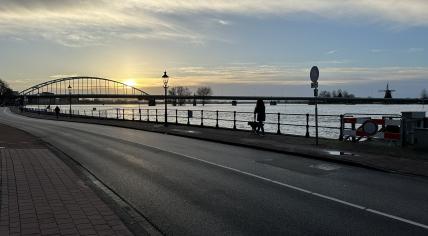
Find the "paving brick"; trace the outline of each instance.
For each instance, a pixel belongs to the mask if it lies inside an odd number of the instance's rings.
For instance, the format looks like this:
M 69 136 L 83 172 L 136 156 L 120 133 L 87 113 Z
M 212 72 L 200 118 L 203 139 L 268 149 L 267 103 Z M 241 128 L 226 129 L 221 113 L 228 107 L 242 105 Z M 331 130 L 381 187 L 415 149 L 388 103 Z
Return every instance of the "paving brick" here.
M 5 149 L 0 149 L 0 236 L 7 235 L 98 235 L 132 235 L 111 209 L 64 163 L 34 137 L 12 128 L 0 124 L 2 131 L 0 138 L 1 143 L 5 132 L 17 139 L 23 139 L 30 140 L 26 146 L 9 147 Z

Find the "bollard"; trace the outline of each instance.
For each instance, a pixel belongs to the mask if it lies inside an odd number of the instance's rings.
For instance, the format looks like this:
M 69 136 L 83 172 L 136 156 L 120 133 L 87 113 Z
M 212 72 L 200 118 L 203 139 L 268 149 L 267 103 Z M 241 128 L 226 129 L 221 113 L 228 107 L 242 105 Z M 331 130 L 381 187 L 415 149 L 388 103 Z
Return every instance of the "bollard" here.
M 342 113 L 340 116 L 340 129 L 339 140 L 341 141 L 343 140 L 344 126 L 344 116 Z
M 102 111 L 98 110 L 98 118 L 101 119 L 101 112 Z
M 139 121 L 143 120 L 142 119 L 141 114 L 141 109 L 139 109 Z
M 233 114 L 234 114 L 233 123 L 234 121 L 233 128 L 235 131 L 236 129 L 236 112 L 235 110 Z
M 150 122 L 150 111 L 151 110 L 147 109 L 147 122 Z
M 277 126 L 277 134 L 281 134 L 280 127 L 280 114 L 278 111 L 277 118 L 278 119 Z
M 216 128 L 219 128 L 219 123 L 218 119 L 219 117 L 219 113 L 217 109 L 216 114 Z
M 201 126 L 204 126 L 203 121 L 203 110 L 201 110 Z
M 134 115 L 134 109 L 132 109 L 132 120 L 134 121 L 135 120 Z
M 116 111 L 117 115 L 116 118 L 118 121 L 119 117 L 119 109 L 117 107 Z
M 309 114 L 306 114 L 306 133 L 305 137 L 308 138 L 310 137 L 309 132 Z
M 179 110 L 175 109 L 175 116 L 176 124 L 178 124 L 178 111 Z
M 122 119 L 125 120 L 125 109 L 123 109 L 122 112 Z

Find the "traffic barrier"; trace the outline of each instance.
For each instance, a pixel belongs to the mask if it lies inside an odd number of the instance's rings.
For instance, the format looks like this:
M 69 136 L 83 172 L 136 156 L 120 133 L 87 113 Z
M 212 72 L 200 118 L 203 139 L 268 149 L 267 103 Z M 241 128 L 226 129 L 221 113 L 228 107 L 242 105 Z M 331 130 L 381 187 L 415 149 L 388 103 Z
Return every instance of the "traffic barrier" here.
M 396 119 L 396 116 L 392 117 L 373 118 L 369 117 L 364 117 L 344 116 L 342 119 L 342 129 L 343 139 L 346 140 L 350 139 L 353 141 L 358 141 L 363 138 L 372 139 L 380 139 L 392 141 L 399 141 L 401 138 L 400 128 L 401 124 L 401 119 Z M 346 124 L 350 124 L 352 128 L 346 128 Z M 357 124 L 359 126 L 357 129 Z

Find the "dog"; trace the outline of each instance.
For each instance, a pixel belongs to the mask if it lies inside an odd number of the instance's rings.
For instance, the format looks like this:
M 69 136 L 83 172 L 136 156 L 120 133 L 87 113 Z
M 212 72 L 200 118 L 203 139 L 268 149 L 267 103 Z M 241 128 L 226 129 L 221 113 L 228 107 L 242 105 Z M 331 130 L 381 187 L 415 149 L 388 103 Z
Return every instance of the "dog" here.
M 257 131 L 256 131 L 259 126 L 259 123 L 254 121 L 250 122 L 248 122 L 248 125 L 251 126 L 252 130 L 253 133 L 257 133 Z

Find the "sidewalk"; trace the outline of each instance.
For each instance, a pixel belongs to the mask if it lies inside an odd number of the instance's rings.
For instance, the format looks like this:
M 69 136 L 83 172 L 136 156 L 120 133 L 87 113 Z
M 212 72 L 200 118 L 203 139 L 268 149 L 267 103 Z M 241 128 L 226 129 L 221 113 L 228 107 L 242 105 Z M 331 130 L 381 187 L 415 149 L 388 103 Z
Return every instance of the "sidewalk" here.
M 396 173 L 428 177 L 428 155 L 426 151 L 421 151 L 415 150 L 410 147 L 403 148 L 393 143 L 355 143 L 329 139 L 320 139 L 318 148 L 316 147 L 314 138 L 306 138 L 301 136 L 268 134 L 262 137 L 251 133 L 247 131 L 242 131 L 226 129 L 219 129 L 195 126 L 179 125 L 170 124 L 167 128 L 160 123 L 106 119 L 75 117 L 60 117 L 59 120 L 89 123 L 122 127 L 163 133 L 236 145 L 278 152 L 331 161 Z M 14 112 L 20 114 L 36 118 L 56 120 L 55 116 L 31 113 L 21 113 L 15 109 Z
M 0 203 L 1 207 L 0 220 L 0 235 L 132 235 L 116 214 L 58 157 L 40 140 L 20 130 L 0 124 Z

